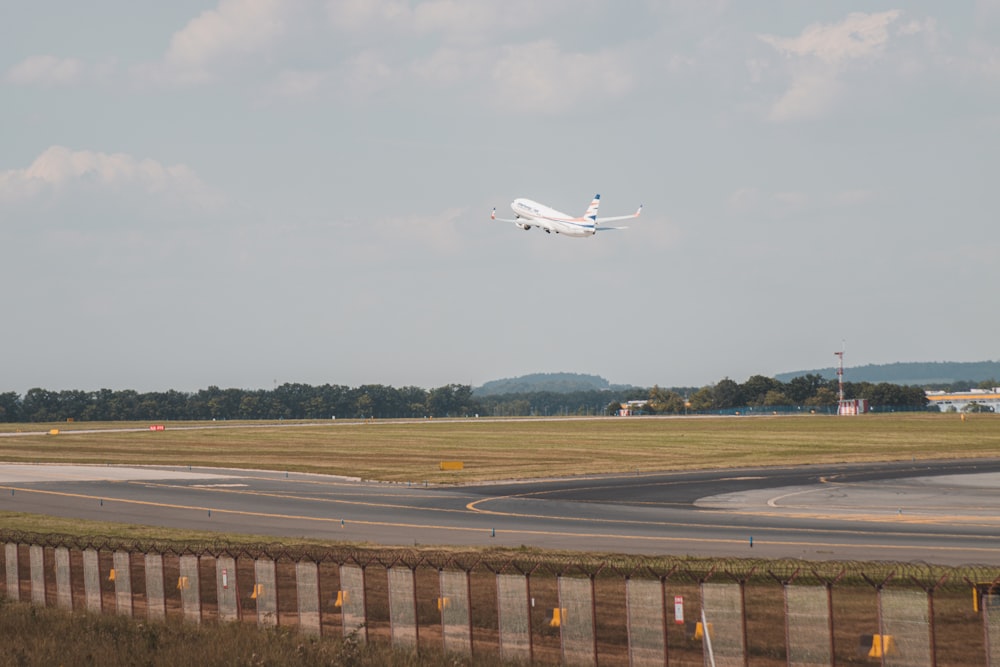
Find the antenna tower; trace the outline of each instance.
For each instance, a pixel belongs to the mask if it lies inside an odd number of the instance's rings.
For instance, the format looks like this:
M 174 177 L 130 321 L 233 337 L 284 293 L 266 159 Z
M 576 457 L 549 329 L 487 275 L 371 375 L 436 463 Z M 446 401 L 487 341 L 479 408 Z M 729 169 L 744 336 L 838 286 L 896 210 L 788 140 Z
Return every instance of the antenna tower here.
M 845 351 L 842 345 L 842 350 L 834 353 L 839 358 L 837 371 L 838 383 L 838 397 L 841 404 L 844 400 L 844 387 L 843 382 L 844 368 L 843 363 Z

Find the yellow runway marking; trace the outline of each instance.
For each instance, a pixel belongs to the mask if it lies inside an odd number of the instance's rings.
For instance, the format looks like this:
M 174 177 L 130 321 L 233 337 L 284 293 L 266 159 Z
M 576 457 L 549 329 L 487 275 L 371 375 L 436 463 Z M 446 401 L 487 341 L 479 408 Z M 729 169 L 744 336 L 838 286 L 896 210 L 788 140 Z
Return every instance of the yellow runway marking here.
M 640 525 L 664 527 L 701 527 L 738 530 L 747 530 L 746 526 L 723 524 L 705 524 L 616 519 L 599 519 L 583 517 L 571 517 L 496 511 L 482 509 L 476 506 L 483 502 L 508 499 L 509 497 L 486 498 L 467 504 L 465 509 L 482 514 L 515 518 L 536 519 L 598 523 L 609 523 L 629 525 Z M 754 529 L 759 532 L 775 531 L 790 532 L 837 534 L 850 534 L 857 532 L 848 529 L 777 527 L 759 527 Z M 786 516 L 782 514 L 766 512 L 748 512 L 733 511 L 724 513 L 749 516 Z M 873 517 L 871 521 L 885 523 L 902 523 L 894 520 L 897 516 L 893 515 L 878 519 Z M 965 537 L 984 540 L 994 538 L 982 536 L 963 536 L 948 534 L 939 534 L 938 537 Z M 791 518 L 805 518 L 824 519 L 839 518 L 822 515 L 804 515 L 801 517 L 795 516 Z M 882 532 L 886 535 L 908 536 L 908 533 L 894 532 Z
M 363 506 L 392 509 L 404 509 L 465 514 L 466 512 L 460 509 L 415 507 L 411 505 L 369 502 L 352 500 L 342 500 L 334 498 L 320 498 L 313 496 L 302 496 L 269 492 L 245 490 L 226 488 L 199 487 L 198 491 L 226 494 L 277 498 L 282 499 L 308 501 L 312 502 Z M 160 487 L 175 489 L 183 489 L 188 487 L 181 485 L 135 481 L 129 483 L 138 485 Z M 120 502 L 146 502 L 140 501 L 120 500 Z
M 294 520 L 333 524 L 340 524 L 341 518 L 320 517 L 222 509 L 207 507 L 122 499 L 63 492 L 47 491 L 0 485 L 0 489 L 45 495 L 114 502 L 171 509 L 276 519 Z M 554 531 L 546 530 L 508 529 L 497 530 L 490 528 L 491 534 L 514 536 L 521 535 L 574 538 L 601 538 L 660 543 L 733 544 L 737 545 L 746 544 L 744 539 L 714 538 L 696 538 L 672 536 L 646 536 L 615 533 Z M 891 550 L 913 548 L 909 545 L 899 545 L 859 544 L 779 540 L 771 541 L 757 540 L 758 546 L 791 546 L 824 549 L 834 548 Z M 487 528 L 411 523 L 356 520 L 348 520 L 347 525 L 371 526 L 487 534 Z M 919 547 L 931 551 L 946 552 L 950 551 L 969 552 L 997 553 L 997 548 L 972 547 L 924 546 Z

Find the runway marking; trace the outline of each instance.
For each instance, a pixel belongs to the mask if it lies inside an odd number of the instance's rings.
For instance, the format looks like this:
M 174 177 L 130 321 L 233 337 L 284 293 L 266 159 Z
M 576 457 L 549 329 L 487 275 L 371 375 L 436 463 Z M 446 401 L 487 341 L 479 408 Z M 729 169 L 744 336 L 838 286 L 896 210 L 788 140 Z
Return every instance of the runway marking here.
M 782 499 L 798 495 L 802 495 L 812 493 L 819 491 L 826 491 L 825 487 L 816 489 L 810 489 L 793 492 L 777 496 L 768 500 L 767 503 L 768 506 L 777 508 L 777 503 Z
M 662 543 L 731 544 L 745 544 L 745 539 L 717 538 L 696 538 L 673 536 L 648 536 L 614 533 L 578 532 L 520 529 L 506 529 L 496 530 L 490 527 L 489 532 L 493 535 L 527 535 L 552 537 L 616 539 Z M 341 519 L 223 509 L 132 500 L 126 500 L 81 494 L 0 486 L 0 489 L 93 500 L 104 500 L 123 503 L 183 510 L 212 511 L 216 513 L 276 519 L 305 521 L 334 524 L 340 524 Z M 890 545 L 817 542 L 780 540 L 768 541 L 757 540 L 756 544 L 760 547 L 778 546 L 783 547 L 805 547 L 821 549 L 874 549 L 886 551 L 915 548 L 939 552 L 979 552 L 997 554 L 997 548 L 963 546 L 959 547 L 915 545 Z M 484 535 L 489 531 L 486 527 L 447 526 L 442 525 L 358 520 L 348 520 L 347 525 L 379 526 L 384 527 L 480 533 Z
M 508 497 L 487 498 L 467 504 L 466 509 L 482 514 L 516 518 L 636 525 L 692 528 L 703 527 L 717 529 L 740 530 L 752 530 L 746 526 L 725 524 L 712 524 L 650 521 L 617 519 L 603 519 L 587 517 L 574 517 L 506 512 L 481 509 L 475 506 L 482 502 L 507 499 Z M 822 534 L 850 534 L 858 532 L 849 529 L 782 527 L 762 526 L 751 529 L 761 533 L 772 531 L 777 532 L 796 532 Z M 743 511 L 721 511 L 719 513 L 750 516 L 786 516 L 778 513 Z M 897 515 L 889 515 L 878 518 L 873 517 L 868 521 L 874 523 L 918 523 L 906 521 L 890 521 L 889 518 L 895 519 Z M 987 536 L 971 536 L 946 533 L 939 533 L 935 537 L 950 537 L 985 540 L 994 538 Z M 790 518 L 808 518 L 836 520 L 840 517 L 819 515 L 804 515 L 802 517 L 794 516 Z M 879 534 L 899 536 L 907 536 L 911 534 L 900 532 L 883 531 Z M 992 527 L 991 523 L 982 527 Z M 937 523 L 948 523 L 944 521 Z
M 198 486 L 199 490 L 211 492 L 262 497 L 269 497 L 282 499 L 306 501 L 324 503 L 335 503 L 392 509 L 404 509 L 441 512 L 466 513 L 463 509 L 446 508 L 416 507 L 409 505 L 369 502 L 319 497 L 246 490 L 239 490 L 227 488 L 210 488 L 203 486 Z M 182 485 L 141 482 L 137 481 L 129 483 L 145 486 L 149 486 L 182 490 L 186 488 L 192 488 L 188 485 Z M 142 501 L 121 500 L 121 502 L 146 502 Z M 40 493 L 58 493 L 54 492 L 34 490 Z M 426 498 L 431 496 L 419 496 Z
M 515 498 L 533 496 L 542 496 L 552 494 L 568 492 L 589 491 L 608 489 L 618 489 L 619 487 L 612 485 L 597 485 L 593 486 L 575 486 L 570 489 L 561 488 L 510 494 L 497 498 Z M 629 488 L 660 486 L 674 486 L 702 484 L 704 480 L 665 480 L 633 485 Z M 623 474 L 604 476 L 593 479 L 605 480 L 628 479 L 638 479 L 636 475 Z M 728 480 L 739 478 L 724 478 Z M 539 480 L 530 480 L 534 482 Z
M 341 524 L 341 518 L 259 512 L 116 498 L 84 494 L 0 486 L 0 489 L 88 500 L 201 512 L 334 524 Z M 692 537 L 647 535 L 634 535 L 626 533 L 581 532 L 521 529 L 496 529 L 492 527 L 488 530 L 494 535 L 538 535 L 550 537 L 607 538 L 661 543 L 680 542 L 687 543 L 744 544 L 746 540 L 739 538 Z M 996 554 L 996 547 L 899 545 L 860 544 L 782 540 L 757 540 L 758 546 L 773 545 L 824 548 L 896 550 L 901 549 L 925 549 L 929 551 L 982 552 Z M 375 526 L 473 533 L 487 533 L 487 527 L 451 526 L 432 524 L 361 520 L 348 519 L 348 525 Z M 634 523 L 664 527 L 703 528 L 718 530 L 745 530 L 747 526 L 687 524 L 623 521 L 566 517 L 540 517 L 525 515 L 529 518 L 548 518 L 609 523 L 629 524 Z M 762 533 L 774 531 L 833 534 L 840 533 L 853 533 L 855 531 L 794 528 L 777 528 L 757 527 L 755 532 Z M 994 539 L 989 537 L 949 535 L 936 535 L 936 537 L 963 537 L 967 539 Z M 885 535 L 912 536 L 905 533 L 884 532 Z M 440 510 L 454 512 L 462 510 Z
M 916 525 L 949 525 L 959 523 L 965 526 L 987 528 L 994 528 L 1000 525 L 1000 518 L 992 521 L 987 517 L 968 515 L 952 515 L 936 517 L 920 514 L 915 510 L 907 511 L 904 507 L 902 513 L 887 508 L 883 514 L 863 514 L 851 513 L 839 514 L 793 511 L 777 511 L 773 512 L 730 510 L 719 510 L 724 513 L 745 516 L 773 517 L 795 519 L 811 519 L 815 520 Z
M 418 492 L 414 493 L 398 493 L 376 492 L 371 493 L 357 492 L 349 493 L 338 491 L 331 491 L 327 493 L 335 493 L 346 496 L 359 496 L 363 497 L 378 496 L 397 498 L 423 498 L 428 499 L 474 497 L 470 494 L 439 494 Z M 246 487 L 249 485 L 230 485 L 214 484 L 210 485 L 200 484 L 173 484 L 162 482 L 139 480 L 130 480 L 126 483 L 137 485 L 175 489 L 197 488 L 201 490 L 211 491 L 224 486 L 239 486 Z M 274 494 L 278 497 L 307 500 L 317 498 L 324 494 L 298 496 L 289 494 L 285 495 Z M 261 491 L 247 491 L 247 495 L 274 493 Z
M 341 518 L 314 517 L 218 508 L 214 507 L 176 504 L 118 498 L 114 497 L 5 486 L 0 485 L 0 489 L 47 495 L 172 509 L 222 513 L 245 516 L 252 516 L 322 522 L 339 522 Z M 697 528 L 704 524 L 690 523 L 588 518 L 508 513 L 476 510 L 480 513 L 516 518 L 570 521 L 595 524 L 634 525 L 661 528 Z M 465 510 L 442 508 L 415 508 L 411 506 L 324 499 L 315 499 L 321 502 L 400 509 L 454 513 L 465 513 Z M 397 527 L 404 526 L 437 528 L 442 530 L 477 531 L 484 529 L 455 526 L 429 525 L 410 523 L 351 520 L 351 523 Z M 842 529 L 822 529 L 759 527 L 755 531 L 760 534 L 771 532 L 793 532 L 819 534 L 851 534 L 857 531 Z M 296 496 L 284 496 L 279 494 L 251 493 L 226 489 L 204 489 L 213 492 L 284 498 L 296 500 L 313 500 Z M 598 533 L 558 533 L 551 531 L 517 530 L 503 529 L 504 532 L 515 532 L 527 534 L 565 534 L 571 536 L 602 535 Z M 975 540 L 993 539 L 985 536 L 964 536 L 938 533 L 937 538 L 962 537 Z M 710 528 L 729 530 L 746 530 L 745 526 L 714 524 Z M 882 534 L 907 537 L 908 533 L 885 532 Z M 634 539 L 661 539 L 654 536 L 633 536 Z M 708 541 L 698 538 L 672 538 L 696 541 Z M 173 488 L 183 488 L 172 485 L 161 485 Z M 617 533 L 616 537 L 626 537 Z M 720 541 L 729 542 L 724 537 Z

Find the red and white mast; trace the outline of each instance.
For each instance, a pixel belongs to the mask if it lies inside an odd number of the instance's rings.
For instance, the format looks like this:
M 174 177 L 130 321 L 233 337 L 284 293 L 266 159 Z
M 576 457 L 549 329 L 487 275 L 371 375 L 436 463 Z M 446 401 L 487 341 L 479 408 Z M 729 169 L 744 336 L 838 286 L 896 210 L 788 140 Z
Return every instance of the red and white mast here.
M 842 345 L 842 350 L 834 353 L 839 358 L 837 371 L 838 383 L 838 392 L 839 402 L 842 404 L 844 400 L 844 387 L 843 382 L 844 368 L 843 364 L 845 351 Z

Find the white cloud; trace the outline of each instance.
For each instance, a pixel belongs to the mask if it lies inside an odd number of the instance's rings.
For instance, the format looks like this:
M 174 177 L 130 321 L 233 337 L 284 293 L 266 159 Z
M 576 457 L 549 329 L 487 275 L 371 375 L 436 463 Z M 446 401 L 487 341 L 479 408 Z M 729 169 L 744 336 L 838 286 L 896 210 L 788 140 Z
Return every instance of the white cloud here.
M 866 63 L 881 57 L 890 40 L 889 26 L 903 14 L 899 9 L 874 14 L 852 13 L 842 21 L 832 24 L 810 24 L 797 37 L 785 38 L 772 35 L 758 35 L 759 39 L 792 60 L 789 67 L 791 82 L 789 87 L 771 106 L 768 117 L 777 122 L 818 118 L 829 112 L 843 95 L 846 88 L 842 80 L 844 72 L 857 63 Z M 903 25 L 897 34 L 910 35 L 933 30 L 933 23 L 911 21 Z
M 215 198 L 192 170 L 184 165 L 164 165 L 152 159 L 139 159 L 123 153 L 112 154 L 92 151 L 75 151 L 62 146 L 52 146 L 44 151 L 26 168 L 0 171 L 0 204 L 23 202 L 56 195 L 87 192 L 122 193 L 131 195 L 160 196 L 207 204 L 211 203 Z
M 728 207 L 735 212 L 744 213 L 752 210 L 759 206 L 761 199 L 761 193 L 757 188 L 751 187 L 741 187 L 732 193 L 728 199 Z
M 286 25 L 297 3 L 278 0 L 220 0 L 218 8 L 203 12 L 173 35 L 163 61 L 167 76 L 179 82 L 206 82 L 215 78 L 217 68 L 237 59 L 255 55 L 276 44 L 286 31 Z
M 888 26 L 902 14 L 898 9 L 875 14 L 851 13 L 845 20 L 835 24 L 826 25 L 817 23 L 807 26 L 799 36 L 794 38 L 782 38 L 770 35 L 761 35 L 760 39 L 786 55 L 803 56 L 811 56 L 831 64 L 838 64 L 849 60 L 876 56 L 883 50 L 889 38 Z
M 39 55 L 30 57 L 8 69 L 5 78 L 8 82 L 20 85 L 46 85 L 55 86 L 79 83 L 82 79 L 86 69 L 83 62 L 74 58 L 60 58 L 48 55 Z
M 390 64 L 385 61 L 380 53 L 374 50 L 367 50 L 359 53 L 350 59 L 344 66 L 343 82 L 352 99 L 366 98 L 376 94 L 390 86 L 395 80 L 395 73 Z
M 336 27 L 349 31 L 353 31 L 365 29 L 373 22 L 392 22 L 398 20 L 404 21 L 412 16 L 408 3 L 403 0 L 331 0 L 327 5 L 327 13 L 331 23 Z
M 789 89 L 773 104 L 768 117 L 775 122 L 816 118 L 823 116 L 840 96 L 843 86 L 830 71 L 807 71 L 795 75 Z
M 402 34 L 416 35 L 435 33 L 448 42 L 479 43 L 487 34 L 504 35 L 515 28 L 530 30 L 544 23 L 544 18 L 562 13 L 568 7 L 577 8 L 575 3 L 552 0 L 542 3 L 531 0 L 518 0 L 469 2 L 462 0 L 426 0 L 412 4 L 402 0 L 330 0 L 327 4 L 327 15 L 332 26 L 348 36 L 362 34 L 367 38 L 373 33 L 392 36 Z
M 994 82 L 1000 79 L 1000 47 L 991 42 L 975 39 L 969 43 L 969 54 L 963 63 L 965 71 L 969 73 L 974 80 Z
M 532 43 L 506 47 L 502 56 L 493 68 L 492 79 L 498 87 L 497 96 L 510 108 L 524 111 L 554 113 L 565 111 L 582 102 L 606 101 L 623 96 L 633 88 L 634 80 L 631 68 L 621 54 L 611 51 L 592 53 L 568 53 L 561 51 L 550 39 Z

